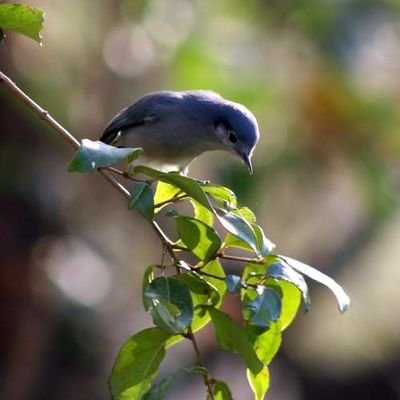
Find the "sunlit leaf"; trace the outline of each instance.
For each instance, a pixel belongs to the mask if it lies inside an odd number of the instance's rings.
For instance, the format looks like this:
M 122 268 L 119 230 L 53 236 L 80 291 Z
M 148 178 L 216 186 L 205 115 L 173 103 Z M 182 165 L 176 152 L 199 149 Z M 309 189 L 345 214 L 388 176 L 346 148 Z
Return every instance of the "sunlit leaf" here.
M 130 209 L 135 209 L 139 211 L 147 220 L 152 220 L 154 216 L 154 212 L 153 193 L 152 189 L 150 185 L 144 182 L 139 182 L 134 185 L 132 190 L 130 191 L 131 196 L 128 207 Z
M 286 263 L 277 261 L 279 262 L 273 262 L 273 264 L 269 265 L 266 272 L 267 276 L 277 279 L 286 281 L 294 285 L 301 291 L 306 309 L 306 311 L 310 309 L 311 305 L 307 283 L 305 281 L 302 275 L 297 272 L 291 267 Z
M 268 367 L 264 366 L 262 370 L 256 374 L 252 373 L 251 370 L 247 369 L 247 378 L 250 386 L 254 394 L 254 400 L 264 400 L 270 386 L 270 378 L 269 371 Z
M 133 170 L 137 173 L 142 173 L 158 180 L 169 184 L 174 186 L 182 191 L 208 209 L 212 210 L 211 205 L 206 195 L 202 189 L 200 185 L 196 180 L 179 174 L 174 172 L 164 173 L 160 171 L 144 166 L 138 166 Z
M 17 32 L 29 37 L 40 43 L 42 40 L 40 33 L 43 27 L 44 17 L 44 12 L 40 9 L 21 4 L 0 4 L 0 27 L 3 30 L 9 30 Z
M 194 316 L 192 322 L 191 328 L 194 333 L 202 329 L 211 319 L 207 308 L 201 307 L 205 305 L 212 305 L 217 308 L 221 307 L 227 288 L 224 279 L 225 275 L 224 270 L 221 264 L 218 260 L 212 260 L 202 267 L 201 271 L 208 275 L 202 275 L 203 279 L 217 292 L 218 296 L 216 296 L 212 291 L 211 295 L 192 292 L 191 291 L 194 308 Z M 168 340 L 167 347 L 174 345 L 184 339 L 181 335 L 177 335 Z
M 299 310 L 301 303 L 302 295 L 300 290 L 294 285 L 283 280 L 274 280 L 272 284 L 268 282 L 268 285 L 280 290 L 282 294 L 282 309 L 280 319 L 279 317 L 280 329 L 283 331 L 292 323 Z
M 324 285 L 332 291 L 336 298 L 340 312 L 345 312 L 348 308 L 350 304 L 350 299 L 341 286 L 336 283 L 333 279 L 314 268 L 310 266 L 292 258 L 284 256 L 280 256 L 278 257 L 287 262 L 293 269 Z
M 140 332 L 131 337 L 121 348 L 114 364 L 110 379 L 110 389 L 113 399 L 117 400 L 140 399 L 150 388 L 151 384 L 157 373 L 159 366 L 165 355 L 166 342 L 170 338 L 170 334 L 158 328 L 154 327 Z
M 192 323 L 193 315 L 193 304 L 189 289 L 183 283 L 172 277 L 159 276 L 144 287 L 143 300 L 145 308 L 152 316 L 154 324 L 167 332 L 174 334 L 182 332 Z
M 237 201 L 236 196 L 233 191 L 225 187 L 220 185 L 210 184 L 202 184 L 202 188 L 205 193 L 213 199 L 217 206 L 226 209 L 235 209 L 237 206 Z
M 243 240 L 229 233 L 225 237 L 223 245 L 224 248 L 236 248 L 252 252 L 260 255 L 265 257 L 273 250 L 275 246 L 265 235 L 262 229 L 256 224 L 252 224 L 251 226 L 255 234 L 257 242 L 257 246 L 258 252 L 254 252 L 254 246 L 252 246 Z
M 256 400 L 263 400 L 270 386 L 270 380 L 268 366 L 278 351 L 281 345 L 282 337 L 280 325 L 280 322 L 271 322 L 268 330 L 264 331 L 253 325 L 246 325 L 246 331 L 250 341 L 252 344 L 258 357 L 264 365 L 264 369 L 257 374 L 252 373 L 248 368 L 247 370 L 247 378 Z
M 243 301 L 243 315 L 245 319 L 250 324 L 266 329 L 270 326 L 271 322 L 278 320 L 281 314 L 282 306 L 281 296 L 273 289 L 260 287 L 260 292 L 257 291 L 257 296 L 253 298 L 247 295 Z M 249 289 L 245 292 L 252 292 L 254 295 L 254 289 Z
M 255 215 L 252 210 L 251 210 L 247 207 L 242 207 L 234 211 L 236 213 L 242 217 L 250 224 L 252 224 L 256 222 L 256 218 Z
M 159 181 L 157 184 L 156 190 L 154 196 L 154 204 L 156 205 L 155 212 L 156 213 L 158 213 L 163 207 L 167 205 L 166 201 L 167 202 L 170 201 L 177 197 L 181 192 L 182 191 L 178 188 L 165 182 Z M 162 204 L 161 206 L 157 207 L 158 204 Z
M 105 144 L 99 141 L 92 141 L 88 139 L 83 139 L 80 147 L 76 153 L 68 168 L 69 172 L 87 172 L 92 171 L 98 168 L 112 166 L 124 160 L 131 162 L 142 153 L 142 149 L 136 148 L 119 148 Z
M 264 257 L 271 253 L 271 251 L 275 248 L 275 244 L 266 237 L 264 232 L 262 228 L 258 225 L 254 223 L 253 222 L 252 227 L 253 229 L 257 238 L 258 248 L 260 254 Z
M 217 380 L 213 383 L 212 390 L 213 390 L 214 400 L 233 400 L 232 394 L 228 386 L 225 382 L 218 380 Z M 207 400 L 211 399 L 208 395 Z
M 242 281 L 248 284 L 254 285 L 258 285 L 260 282 L 265 280 L 265 274 L 267 267 L 265 264 L 262 264 L 248 263 L 243 270 L 242 275 Z
M 253 346 L 256 353 L 261 362 L 265 365 L 269 365 L 277 353 L 281 345 L 282 339 L 282 330 L 279 321 L 275 322 L 271 322 L 268 330 L 264 330 L 254 325 L 246 324 L 246 332 L 250 342 Z
M 196 201 L 192 199 L 190 199 L 190 203 L 192 204 L 194 211 L 194 218 L 201 221 L 212 228 L 214 221 L 214 215 L 212 211 L 210 211 L 210 209 L 205 207 Z
M 262 369 L 263 365 L 257 356 L 246 335 L 245 331 L 234 322 L 228 315 L 221 311 L 210 307 L 208 309 L 214 326 L 217 339 L 219 346 L 224 350 L 231 352 L 238 353 L 245 362 L 248 368 L 255 374 L 259 373 Z
M 227 233 L 224 239 L 223 244 L 223 248 L 234 248 L 243 250 L 248 251 L 255 254 L 254 250 L 253 246 L 252 246 L 245 241 L 234 235 L 230 233 Z
M 224 269 L 221 264 L 218 260 L 212 260 L 205 265 L 201 268 L 201 272 L 204 273 L 203 278 L 211 285 L 216 289 L 220 297 L 219 301 L 213 307 L 219 308 L 221 305 L 227 290 L 225 279 L 225 273 Z
M 249 245 L 252 250 L 257 254 L 259 253 L 258 248 L 258 241 L 255 233 L 253 229 L 246 219 L 232 211 L 227 211 L 223 209 L 218 208 L 216 211 L 218 219 L 221 224 L 225 229 L 227 231 L 236 237 L 240 239 Z M 226 246 L 226 239 L 225 244 Z
M 178 216 L 176 218 L 179 236 L 186 247 L 202 261 L 207 261 L 217 253 L 221 246 L 221 241 L 218 235 L 214 229 L 203 223 L 203 222 L 190 217 Z

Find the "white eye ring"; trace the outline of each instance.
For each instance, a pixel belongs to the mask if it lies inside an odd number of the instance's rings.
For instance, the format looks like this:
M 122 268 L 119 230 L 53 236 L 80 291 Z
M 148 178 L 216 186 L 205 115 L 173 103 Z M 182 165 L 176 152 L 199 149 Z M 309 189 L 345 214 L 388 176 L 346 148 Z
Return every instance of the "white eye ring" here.
M 235 132 L 231 130 L 229 131 L 228 132 L 228 138 L 229 142 L 234 144 L 235 143 L 237 142 L 237 136 Z

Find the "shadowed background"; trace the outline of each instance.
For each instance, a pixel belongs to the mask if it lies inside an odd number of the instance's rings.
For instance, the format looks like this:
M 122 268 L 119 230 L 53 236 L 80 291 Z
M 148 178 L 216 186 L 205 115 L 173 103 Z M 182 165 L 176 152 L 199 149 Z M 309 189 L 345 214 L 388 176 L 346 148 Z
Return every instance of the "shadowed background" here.
M 211 153 L 196 160 L 190 169 L 193 176 L 229 186 L 237 193 L 240 203 L 254 210 L 268 237 L 278 245 L 278 252 L 301 259 L 323 270 L 344 286 L 353 301 L 349 312 L 341 317 L 328 290 L 312 285 L 313 310 L 300 316 L 284 335 L 282 350 L 271 366 L 270 400 L 357 399 L 400 399 L 399 241 L 400 237 L 399 187 L 400 10 L 398 1 L 346 0 L 250 0 L 90 1 L 33 0 L 28 3 L 46 10 L 43 48 L 23 36 L 9 34 L 0 51 L 0 68 L 77 137 L 97 139 L 110 118 L 121 108 L 151 90 L 211 89 L 250 108 L 259 120 L 261 139 L 254 157 L 255 175 L 249 176 L 244 166 L 225 153 Z M 152 324 L 141 305 L 141 280 L 144 267 L 161 259 L 161 246 L 143 219 L 127 209 L 124 199 L 96 174 L 71 175 L 65 169 L 72 156 L 71 147 L 0 86 L 0 398 L 10 400 L 108 399 L 107 378 L 119 346 L 132 334 Z M 237 356 L 216 352 L 212 328 L 198 336 L 206 364 L 216 376 L 230 383 L 236 399 L 252 398 L 245 379 L 245 367 Z M 193 349 L 185 343 L 172 350 L 162 366 L 162 375 L 194 362 Z M 178 384 L 170 399 L 205 398 L 204 387 L 197 376 Z M 227 306 L 232 313 L 239 313 L 238 303 L 230 296 Z M 232 264 L 229 271 L 240 271 L 240 265 Z

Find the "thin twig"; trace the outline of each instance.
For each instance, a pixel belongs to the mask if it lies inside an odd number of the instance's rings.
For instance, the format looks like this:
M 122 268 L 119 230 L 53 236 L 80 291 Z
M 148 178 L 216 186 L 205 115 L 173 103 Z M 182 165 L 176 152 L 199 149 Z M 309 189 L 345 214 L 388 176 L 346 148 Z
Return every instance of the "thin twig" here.
M 0 83 L 4 84 L 12 93 L 24 103 L 42 120 L 58 133 L 76 149 L 79 149 L 80 145 L 79 141 L 67 130 L 60 124 L 45 110 L 20 89 L 13 81 L 0 71 Z M 127 198 L 131 198 L 129 192 L 117 181 L 104 170 L 99 170 L 99 173 L 121 193 Z
M 225 277 L 223 277 L 206 272 L 201 270 L 202 269 L 193 268 L 192 270 L 196 272 L 200 275 L 211 277 L 211 278 L 223 281 L 225 281 Z
M 191 341 L 196 355 L 198 365 L 204 368 L 204 366 L 199 348 L 197 342 L 197 341 L 191 327 L 190 328 L 189 326 L 187 334 L 184 336 Z M 205 386 L 206 385 L 210 400 L 215 400 L 212 387 L 212 380 L 208 373 L 208 371 L 205 367 L 206 372 L 203 376 Z
M 35 102 L 26 94 L 9 78 L 5 74 L 0 71 L 0 83 L 2 83 L 23 102 L 37 114 L 39 118 L 45 122 L 64 137 L 74 148 L 78 149 L 80 145 L 79 141 L 70 133 L 53 118 L 48 112 L 41 107 Z
M 259 264 L 261 265 L 265 264 L 265 259 L 263 258 L 253 258 L 237 256 L 229 255 L 225 254 L 222 252 L 221 252 L 217 254 L 217 257 L 223 259 L 235 261 L 247 263 Z
M 138 183 L 148 183 L 151 181 L 138 179 L 135 178 L 127 172 L 120 170 L 114 167 L 106 167 L 100 169 L 107 170 L 124 178 L 132 181 Z
M 182 195 L 174 197 L 172 197 L 172 198 L 155 204 L 154 207 L 156 209 L 161 207 L 170 203 L 174 203 L 184 199 L 188 197 L 186 194 L 182 194 Z
M 114 178 L 104 169 L 99 169 L 98 172 L 113 186 L 122 194 L 125 198 L 130 199 L 131 196 L 128 190 L 122 185 Z

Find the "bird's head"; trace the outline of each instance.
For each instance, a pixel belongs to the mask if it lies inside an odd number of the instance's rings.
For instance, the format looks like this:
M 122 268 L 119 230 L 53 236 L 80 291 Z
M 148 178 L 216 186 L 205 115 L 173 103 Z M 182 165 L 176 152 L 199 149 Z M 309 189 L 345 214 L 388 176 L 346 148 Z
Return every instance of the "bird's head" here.
M 254 150 L 259 138 L 259 131 L 256 119 L 252 113 L 247 108 L 240 104 L 228 101 L 224 101 L 219 108 L 214 124 L 215 133 L 218 139 L 222 144 L 225 150 L 229 150 L 237 155 L 241 158 L 248 169 L 249 173 L 252 174 L 253 170 L 251 159 Z

